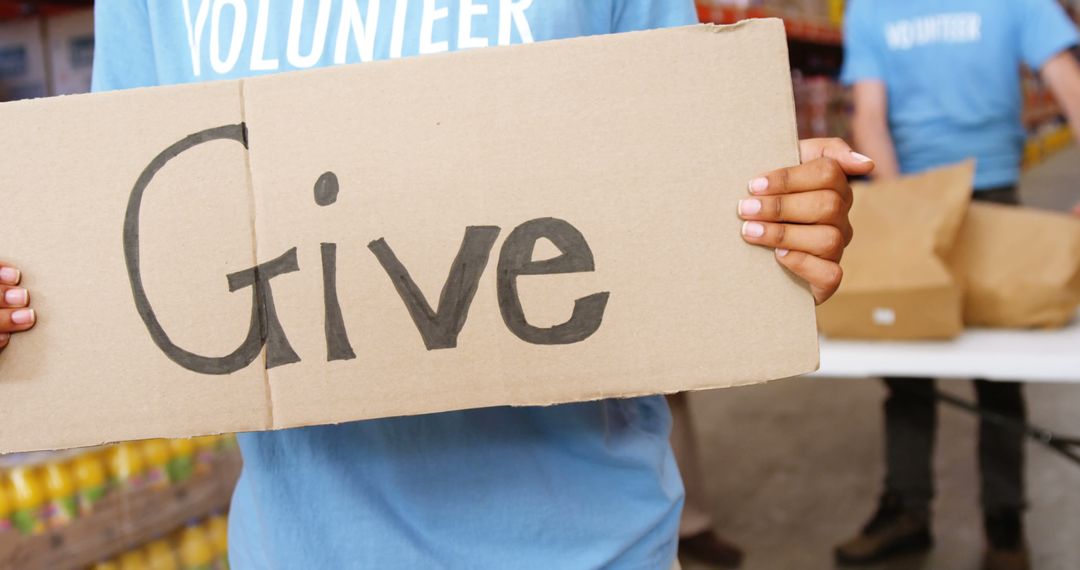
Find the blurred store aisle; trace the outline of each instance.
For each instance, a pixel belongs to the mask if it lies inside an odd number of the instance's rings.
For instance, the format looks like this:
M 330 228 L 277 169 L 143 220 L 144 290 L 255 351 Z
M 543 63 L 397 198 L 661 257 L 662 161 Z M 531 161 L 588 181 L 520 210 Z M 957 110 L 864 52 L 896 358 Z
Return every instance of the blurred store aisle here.
M 747 551 L 746 570 L 811 570 L 832 568 L 832 546 L 859 528 L 873 510 L 883 473 L 880 405 L 885 392 L 878 381 L 801 379 L 760 386 L 695 394 L 690 397 L 703 448 L 701 455 L 720 533 L 738 542 Z M 936 454 L 937 494 L 934 531 L 937 545 L 930 555 L 867 568 L 874 570 L 977 570 L 983 550 L 975 452 L 976 424 L 973 417 L 943 406 Z M 1028 444 L 1029 509 L 1026 529 L 1037 570 L 1073 570 L 1080 567 L 1080 468 L 1041 447 Z M 1073 147 L 1056 155 L 1024 176 L 1023 187 L 1025 203 L 1039 207 L 1067 210 L 1080 199 L 1080 151 Z M 1031 385 L 1027 387 L 1031 421 L 1062 432 L 1080 435 L 1080 385 Z M 944 389 L 969 399 L 974 398 L 970 382 L 943 382 Z M 704 570 L 709 567 L 686 562 L 685 570 Z

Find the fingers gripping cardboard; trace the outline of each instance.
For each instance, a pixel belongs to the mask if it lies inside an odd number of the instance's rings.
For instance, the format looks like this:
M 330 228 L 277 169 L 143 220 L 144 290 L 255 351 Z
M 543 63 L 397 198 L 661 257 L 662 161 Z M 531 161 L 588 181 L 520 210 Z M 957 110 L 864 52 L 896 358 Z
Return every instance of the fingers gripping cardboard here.
M 732 28 L 694 27 L 501 48 L 198 85 L 157 88 L 0 105 L 0 192 L 11 215 L 5 224 L 4 259 L 22 269 L 40 318 L 35 330 L 17 336 L 0 357 L 0 451 L 71 447 L 115 440 L 279 428 L 499 405 L 537 405 L 738 385 L 806 373 L 818 364 L 813 302 L 805 288 L 776 264 L 771 252 L 742 243 L 733 207 L 752 175 L 797 163 L 798 154 L 783 26 L 777 21 L 759 21 Z

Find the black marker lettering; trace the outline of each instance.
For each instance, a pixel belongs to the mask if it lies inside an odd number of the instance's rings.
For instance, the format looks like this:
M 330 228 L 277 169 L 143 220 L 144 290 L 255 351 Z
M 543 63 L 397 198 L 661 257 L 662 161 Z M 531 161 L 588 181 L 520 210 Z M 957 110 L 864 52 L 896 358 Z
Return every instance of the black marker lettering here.
M 337 293 L 336 276 L 336 243 L 321 243 L 321 250 L 323 281 L 324 305 L 325 312 L 324 321 L 324 328 L 327 350 L 327 361 L 347 360 L 356 358 L 345 328 Z
M 596 332 L 600 326 L 609 296 L 608 292 L 598 293 L 576 300 L 571 318 L 564 323 L 548 328 L 541 328 L 530 325 L 526 320 L 517 288 L 517 277 L 521 275 L 541 275 L 595 271 L 592 252 L 582 234 L 566 221 L 553 218 L 541 218 L 526 222 L 513 230 L 502 245 L 497 272 L 497 284 L 498 302 L 504 323 L 516 336 L 529 343 L 545 345 L 577 343 L 584 340 Z M 562 252 L 558 257 L 541 261 L 532 261 L 535 242 L 543 237 L 549 240 Z
M 230 293 L 245 287 L 253 287 L 254 302 L 260 310 L 259 323 L 261 330 L 261 337 L 265 343 L 267 351 L 266 364 L 267 369 L 286 364 L 297 362 L 301 360 L 289 344 L 276 313 L 270 282 L 272 278 L 285 273 L 295 272 L 299 270 L 295 247 L 275 259 L 258 266 L 227 275 Z
M 339 183 L 335 173 L 328 171 L 321 175 L 317 180 L 313 189 L 315 203 L 320 206 L 328 206 L 336 202 L 339 190 Z
M 433 311 L 422 293 L 384 239 L 373 241 L 368 246 L 390 277 L 398 293 L 404 302 L 428 350 L 454 348 L 457 344 L 457 338 L 465 323 L 469 308 L 477 290 L 479 279 L 487 264 L 490 252 L 500 231 L 498 227 L 489 226 L 467 227 L 464 238 L 439 298 L 438 311 Z
M 240 346 L 230 354 L 220 357 L 209 357 L 189 352 L 173 343 L 159 322 L 146 294 L 140 268 L 139 217 L 144 194 L 157 173 L 171 160 L 185 151 L 204 143 L 217 140 L 233 140 L 247 146 L 246 127 L 243 123 L 212 128 L 188 136 L 167 148 L 153 159 L 141 174 L 132 190 L 126 212 L 123 231 L 123 246 L 126 265 L 136 307 L 154 342 L 170 359 L 186 369 L 205 374 L 228 374 L 244 368 L 256 359 L 263 345 L 267 344 L 267 367 L 299 361 L 299 357 L 292 351 L 277 319 L 273 306 L 269 280 L 277 275 L 298 270 L 295 248 L 274 260 L 228 276 L 230 292 L 252 285 L 252 307 L 250 324 L 247 336 Z

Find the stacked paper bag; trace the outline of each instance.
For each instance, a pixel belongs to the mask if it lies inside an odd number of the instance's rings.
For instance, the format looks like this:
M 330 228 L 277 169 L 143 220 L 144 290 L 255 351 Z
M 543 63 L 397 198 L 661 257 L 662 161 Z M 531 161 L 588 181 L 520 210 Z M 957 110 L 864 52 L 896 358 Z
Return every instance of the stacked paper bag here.
M 963 302 L 961 288 L 949 269 L 947 262 L 970 200 L 974 171 L 973 161 L 913 176 L 854 186 L 854 206 L 850 214 L 855 236 L 842 261 L 844 280 L 837 294 L 818 309 L 819 329 L 828 336 L 856 338 L 889 339 L 946 338 L 954 336 L 962 330 Z
M 1071 321 L 1080 305 L 1080 220 L 1070 215 L 993 204 L 975 203 L 971 207 L 963 225 L 951 257 L 953 271 L 961 280 L 965 289 L 964 322 L 971 326 L 1004 327 L 1060 327 Z
M 982 203 L 970 204 L 975 166 L 971 161 L 918 175 L 854 186 L 855 199 L 851 217 L 856 236 L 843 259 L 844 281 L 836 296 L 818 309 L 819 329 L 831 337 L 900 340 L 950 338 L 960 333 L 964 326 L 1001 327 L 1059 327 L 1069 323 L 1080 305 L 1080 220 L 1070 216 L 1025 208 Z

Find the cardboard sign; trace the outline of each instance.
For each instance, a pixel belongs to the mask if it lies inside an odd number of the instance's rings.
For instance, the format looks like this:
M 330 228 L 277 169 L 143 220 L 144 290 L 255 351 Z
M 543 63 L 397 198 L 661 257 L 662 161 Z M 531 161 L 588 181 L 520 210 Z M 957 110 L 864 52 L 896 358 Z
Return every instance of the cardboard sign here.
M 742 243 L 734 207 L 752 175 L 798 162 L 796 133 L 783 24 L 771 19 L 732 27 L 703 26 L 465 52 L 248 79 L 19 102 L 0 106 L 0 190 L 6 210 L 2 258 L 22 270 L 40 320 L 0 355 L 0 451 L 59 448 L 126 439 L 268 429 L 501 405 L 537 405 L 747 384 L 814 371 L 818 349 L 812 300 L 805 287 L 776 264 L 771 251 Z

